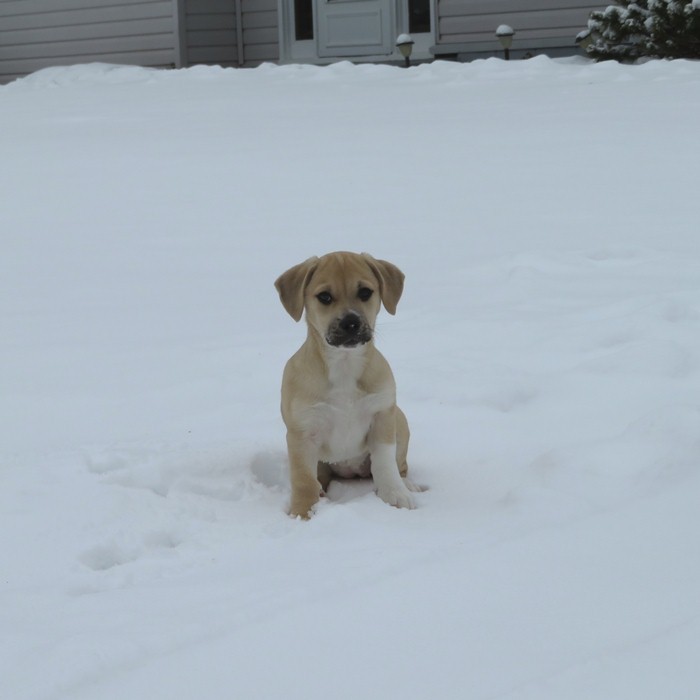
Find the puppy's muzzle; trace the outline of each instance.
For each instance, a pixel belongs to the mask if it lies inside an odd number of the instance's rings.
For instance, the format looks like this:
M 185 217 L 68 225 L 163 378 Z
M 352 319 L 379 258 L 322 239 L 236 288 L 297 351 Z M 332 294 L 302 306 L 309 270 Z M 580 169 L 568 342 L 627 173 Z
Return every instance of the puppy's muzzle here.
M 340 318 L 335 320 L 330 326 L 326 338 L 328 344 L 335 347 L 345 347 L 350 348 L 367 343 L 372 339 L 372 330 L 363 317 L 354 312 L 349 312 Z

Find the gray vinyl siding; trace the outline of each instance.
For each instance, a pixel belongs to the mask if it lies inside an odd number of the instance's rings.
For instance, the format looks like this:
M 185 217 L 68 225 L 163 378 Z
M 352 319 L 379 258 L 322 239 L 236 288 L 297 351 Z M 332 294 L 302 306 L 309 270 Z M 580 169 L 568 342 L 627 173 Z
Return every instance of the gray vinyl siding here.
M 203 64 L 218 65 L 229 67 L 239 65 L 239 55 L 237 17 L 235 0 L 182 0 L 184 4 L 185 38 L 185 53 L 183 57 L 185 65 Z
M 279 57 L 279 34 L 277 0 L 180 0 L 184 2 L 185 48 L 183 59 L 186 65 L 205 64 L 215 64 L 224 66 L 255 65 L 265 61 L 277 61 Z
M 496 28 L 501 24 L 508 24 L 516 31 L 512 48 L 514 56 L 527 52 L 555 54 L 576 52 L 575 37 L 586 25 L 590 12 L 607 6 L 610 2 L 596 3 L 580 0 L 479 0 L 438 0 L 437 44 L 435 53 L 450 52 L 466 55 L 473 54 L 499 54 L 501 50 L 495 35 Z
M 279 60 L 280 53 L 279 44 L 279 25 L 277 5 L 277 0 L 240 0 L 241 4 L 243 42 L 244 46 L 244 64 L 253 65 L 268 61 L 274 62 Z
M 173 66 L 179 63 L 179 45 L 177 21 L 177 6 L 175 0 L 0 0 L 0 83 L 51 65 L 66 65 L 96 61 L 147 66 Z

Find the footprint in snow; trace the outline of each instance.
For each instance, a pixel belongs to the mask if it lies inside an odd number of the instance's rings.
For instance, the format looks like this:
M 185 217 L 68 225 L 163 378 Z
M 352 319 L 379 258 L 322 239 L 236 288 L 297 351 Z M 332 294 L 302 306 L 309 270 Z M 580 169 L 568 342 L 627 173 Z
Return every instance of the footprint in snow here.
M 79 556 L 78 560 L 86 567 L 96 572 L 106 571 L 135 562 L 145 556 L 152 556 L 161 552 L 174 549 L 181 544 L 181 540 L 174 533 L 165 531 L 155 531 L 143 534 L 139 542 L 128 545 L 114 542 L 94 546 Z

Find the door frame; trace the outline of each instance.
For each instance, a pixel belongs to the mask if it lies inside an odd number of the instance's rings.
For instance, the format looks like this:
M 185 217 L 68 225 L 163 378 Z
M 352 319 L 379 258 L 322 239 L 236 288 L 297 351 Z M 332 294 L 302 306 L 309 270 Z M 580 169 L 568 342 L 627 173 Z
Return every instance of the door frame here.
M 294 9 L 294 0 L 278 0 L 278 30 L 280 53 L 280 63 L 307 63 L 323 65 L 341 60 L 351 60 L 355 62 L 404 62 L 395 46 L 389 55 L 347 56 L 318 56 L 318 37 L 317 0 L 313 0 L 314 39 L 299 41 L 295 40 Z M 435 44 L 437 13 L 437 0 L 430 0 L 431 32 L 425 33 L 411 34 L 415 42 L 412 56 L 413 60 L 435 60 L 429 49 Z M 393 29 L 397 35 L 408 32 L 408 0 L 393 0 Z

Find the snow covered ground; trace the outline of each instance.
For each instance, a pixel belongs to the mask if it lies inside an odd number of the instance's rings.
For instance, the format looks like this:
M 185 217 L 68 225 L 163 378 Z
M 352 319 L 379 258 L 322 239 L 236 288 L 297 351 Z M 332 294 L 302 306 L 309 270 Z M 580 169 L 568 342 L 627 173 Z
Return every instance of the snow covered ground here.
M 168 72 L 99 65 L 46 70 L 0 89 L 0 532 L 0 696 L 5 700 L 360 698 L 510 700 L 692 700 L 700 687 L 700 238 L 698 234 L 700 63 L 677 61 L 630 66 L 538 58 L 524 62 L 437 63 L 406 69 L 377 66 L 202 68 Z M 391 362 L 413 434 L 409 462 L 416 481 L 429 485 L 412 512 L 389 509 L 363 482 L 335 483 L 310 523 L 288 519 L 284 431 L 278 410 L 281 369 L 305 334 L 283 311 L 272 284 L 279 273 L 307 257 L 338 249 L 366 250 L 401 266 L 408 283 L 396 317 L 380 315 L 378 345 Z

